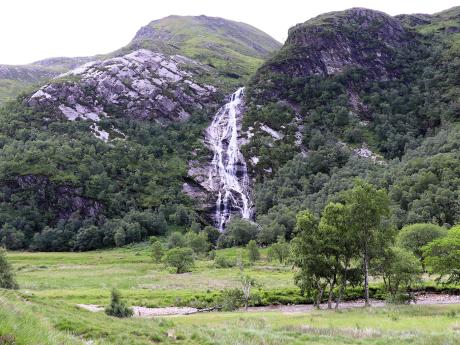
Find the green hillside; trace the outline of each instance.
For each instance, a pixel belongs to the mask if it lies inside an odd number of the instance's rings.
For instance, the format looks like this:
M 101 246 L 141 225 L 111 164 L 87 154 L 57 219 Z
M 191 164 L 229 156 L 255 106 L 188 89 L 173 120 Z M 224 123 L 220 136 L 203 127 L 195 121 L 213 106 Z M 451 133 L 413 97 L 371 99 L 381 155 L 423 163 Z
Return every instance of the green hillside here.
M 460 210 L 456 204 L 460 183 L 456 176 L 459 157 L 456 141 L 459 134 L 457 123 L 460 115 L 459 42 L 460 22 L 459 7 L 433 15 L 408 15 L 392 17 L 379 12 L 358 8 L 324 15 L 293 27 L 283 48 L 260 69 L 250 83 L 248 95 L 249 108 L 245 120 L 246 128 L 251 128 L 254 135 L 244 149 L 246 156 L 260 158 L 250 167 L 258 181 L 255 186 L 255 197 L 259 223 L 267 229 L 284 228 L 288 235 L 293 229 L 293 223 L 285 222 L 286 213 L 308 208 L 318 212 L 342 190 L 350 187 L 356 177 L 361 177 L 389 190 L 393 203 L 394 221 L 397 226 L 417 222 L 430 222 L 453 225 L 460 221 Z M 261 129 L 261 123 L 282 134 L 281 141 Z
M 140 29 L 130 44 L 122 49 L 122 51 L 145 48 L 170 54 L 180 54 L 191 58 L 214 67 L 221 73 L 222 77 L 228 79 L 228 83 L 234 87 L 244 84 L 270 54 L 280 48 L 281 44 L 265 33 L 247 24 L 214 17 L 200 16 L 170 16 L 162 19 L 153 21 Z

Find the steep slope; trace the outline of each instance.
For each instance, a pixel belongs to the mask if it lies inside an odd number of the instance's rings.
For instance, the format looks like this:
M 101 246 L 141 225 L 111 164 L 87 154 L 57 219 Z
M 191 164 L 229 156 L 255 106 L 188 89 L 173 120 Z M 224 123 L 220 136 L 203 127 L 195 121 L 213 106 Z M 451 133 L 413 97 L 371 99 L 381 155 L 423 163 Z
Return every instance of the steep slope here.
M 303 77 L 311 75 L 320 75 L 324 76 L 338 74 L 354 66 L 366 69 L 380 79 L 389 78 L 398 72 L 394 68 L 392 61 L 401 49 L 407 45 L 410 38 L 408 33 L 403 27 L 400 22 L 383 13 L 360 8 L 356 8 L 343 12 L 336 12 L 325 14 L 293 27 L 289 31 L 288 38 L 281 52 L 277 56 L 267 67 L 286 74 L 290 74 L 296 77 Z
M 41 87 L 0 109 L 0 243 L 10 248 L 28 248 L 46 250 L 84 250 L 140 241 L 150 235 L 163 235 L 169 228 L 178 229 L 209 223 L 208 215 L 198 212 L 207 206 L 189 197 L 184 187 L 190 180 L 187 175 L 188 163 L 193 160 L 198 164 L 207 160 L 211 153 L 202 141 L 202 134 L 219 106 L 224 103 L 224 96 L 246 80 L 249 75 L 278 44 L 266 35 L 249 26 L 220 19 L 176 17 L 176 27 L 170 27 L 170 17 L 155 23 L 163 23 L 169 34 L 178 37 L 189 31 L 189 36 L 174 45 L 169 37 L 155 37 L 154 44 L 141 44 L 151 49 L 138 49 L 146 29 L 141 30 L 131 46 L 88 62 L 85 57 L 77 61 L 86 63 L 74 69 L 77 59 L 48 59 L 34 64 L 38 70 L 71 70 L 47 80 Z M 232 66 L 244 72 L 237 76 L 225 72 L 225 66 Z M 204 42 L 214 42 L 212 46 L 203 47 Z
M 215 106 L 213 97 L 217 91 L 216 87 L 201 83 L 197 80 L 212 79 L 213 73 L 211 68 L 200 64 L 190 59 L 176 55 L 170 57 L 148 50 L 142 49 L 120 57 L 99 61 L 91 62 L 70 71 L 42 87 L 27 100 L 27 104 L 50 114 L 60 115 L 72 121 L 78 119 L 89 120 L 98 122 L 101 117 L 120 116 L 133 119 L 165 121 L 166 119 L 183 121 L 189 118 L 192 112 L 205 108 L 211 109 Z
M 306 207 L 319 212 L 336 193 L 351 186 L 353 179 L 359 176 L 389 189 L 394 201 L 395 223 L 399 225 L 415 221 L 434 221 L 440 224 L 460 221 L 460 211 L 445 201 L 456 196 L 446 194 L 447 185 L 452 186 L 452 179 L 447 176 L 454 173 L 452 156 L 438 160 L 429 158 L 438 153 L 426 153 L 427 161 L 435 162 L 443 172 L 435 174 L 426 167 L 425 173 L 414 176 L 414 180 L 402 182 L 401 176 L 413 163 L 398 164 L 398 159 L 411 160 L 406 153 L 417 148 L 428 137 L 457 121 L 460 115 L 459 48 L 459 7 L 433 15 L 404 15 L 392 17 L 380 12 L 359 8 L 325 14 L 293 27 L 283 48 L 261 67 L 249 84 L 244 125 L 249 143 L 242 148 L 255 180 L 255 203 L 258 222 L 262 225 L 261 242 L 271 242 L 280 234 L 290 235 L 294 224 L 285 215 Z M 421 146 L 419 154 L 426 151 L 426 146 Z M 414 190 L 418 184 L 426 189 Z

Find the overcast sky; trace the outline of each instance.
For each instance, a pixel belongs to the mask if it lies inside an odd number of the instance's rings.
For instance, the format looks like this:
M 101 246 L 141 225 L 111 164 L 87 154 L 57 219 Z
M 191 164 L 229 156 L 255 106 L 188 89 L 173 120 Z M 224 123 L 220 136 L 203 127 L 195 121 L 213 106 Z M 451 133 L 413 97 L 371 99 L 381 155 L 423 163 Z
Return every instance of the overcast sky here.
M 281 42 L 285 40 L 289 27 L 322 13 L 359 6 L 380 10 L 393 15 L 403 13 L 434 13 L 460 4 L 460 0 L 316 0 L 236 0 L 230 1 L 214 0 L 59 0 L 0 0 L 0 64 L 22 64 L 49 57 L 60 56 L 85 56 L 109 52 L 119 48 L 128 43 L 139 28 L 152 20 L 161 18 L 172 14 L 185 15 L 200 15 L 217 16 L 248 23 L 266 32 Z

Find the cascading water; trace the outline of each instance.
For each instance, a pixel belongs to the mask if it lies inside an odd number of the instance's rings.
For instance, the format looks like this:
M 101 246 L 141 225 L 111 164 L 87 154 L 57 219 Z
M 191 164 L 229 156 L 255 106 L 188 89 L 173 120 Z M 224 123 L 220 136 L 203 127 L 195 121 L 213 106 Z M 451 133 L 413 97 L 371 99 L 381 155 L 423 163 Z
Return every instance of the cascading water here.
M 244 218 L 249 219 L 252 213 L 249 192 L 249 185 L 250 183 L 245 160 L 239 149 L 240 141 L 238 138 L 241 128 L 244 88 L 240 88 L 236 92 L 232 94 L 230 102 L 219 109 L 207 131 L 206 139 L 214 154 L 209 173 L 209 182 L 211 189 L 217 192 L 215 219 L 216 226 L 222 233 L 231 214 L 237 212 Z

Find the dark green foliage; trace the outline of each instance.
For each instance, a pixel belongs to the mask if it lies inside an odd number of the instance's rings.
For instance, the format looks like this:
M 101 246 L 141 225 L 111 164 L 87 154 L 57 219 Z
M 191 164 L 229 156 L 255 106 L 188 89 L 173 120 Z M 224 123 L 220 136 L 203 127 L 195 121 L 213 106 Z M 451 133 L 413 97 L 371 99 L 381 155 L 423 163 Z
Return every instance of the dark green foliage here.
M 314 295 L 317 306 L 321 300 L 323 294 L 328 288 L 328 307 L 332 308 L 332 300 L 335 286 L 340 283 L 340 290 L 336 306 L 340 302 L 344 290 L 347 284 L 353 284 L 360 280 L 354 276 L 359 272 L 364 277 L 364 296 L 367 306 L 369 302 L 369 269 L 372 259 L 382 257 L 384 252 L 392 242 L 394 234 L 383 217 L 389 215 L 389 200 L 385 190 L 379 190 L 367 183 L 357 180 L 354 187 L 344 192 L 339 196 L 343 203 L 330 203 L 324 210 L 320 221 L 309 211 L 298 212 L 296 226 L 296 236 L 292 241 L 292 262 L 298 269 L 294 277 L 296 285 L 309 296 Z M 352 263 L 361 260 L 363 266 L 361 271 L 358 267 L 352 267 Z
M 207 226 L 202 230 L 207 234 L 208 240 L 212 245 L 216 245 L 219 237 L 220 235 L 220 233 L 218 229 L 212 226 Z
M 129 317 L 133 315 L 133 310 L 130 308 L 122 301 L 120 293 L 115 289 L 113 289 L 111 293 L 111 301 L 110 305 L 105 308 L 105 313 L 110 316 L 113 316 L 121 318 Z
M 244 245 L 248 244 L 250 240 L 255 240 L 259 231 L 257 225 L 254 223 L 244 219 L 237 217 L 233 217 L 227 225 L 226 230 L 219 238 L 218 243 L 219 247 L 228 247 L 235 246 Z
M 246 248 L 248 252 L 248 257 L 250 261 L 250 262 L 254 262 L 260 260 L 260 254 L 259 249 L 255 240 L 250 240 L 246 247 Z
M 246 128 L 252 127 L 255 135 L 244 149 L 246 157 L 258 157 L 260 162 L 250 167 L 256 178 L 255 195 L 258 222 L 261 226 L 258 241 L 264 244 L 272 244 L 281 233 L 290 240 L 293 226 L 281 220 L 283 213 L 308 209 L 318 215 L 328 202 L 337 200 L 338 192 L 351 188 L 355 176 L 389 190 L 394 213 L 392 221 L 400 228 L 406 224 L 426 222 L 441 225 L 452 225 L 460 222 L 459 194 L 459 131 L 458 127 L 460 86 L 458 75 L 458 34 L 448 28 L 458 26 L 458 17 L 437 15 L 430 18 L 431 23 L 424 22 L 408 29 L 409 33 L 395 38 L 392 23 L 400 20 L 378 14 L 368 16 L 345 11 L 330 14 L 311 20 L 292 29 L 284 47 L 258 71 L 250 83 L 247 93 L 248 110 L 244 122 Z M 338 60 L 344 45 L 358 52 L 351 57 L 360 63 L 349 64 L 346 60 L 340 72 L 321 73 L 321 64 L 325 62 L 316 56 L 328 51 L 339 50 L 335 55 Z M 352 149 L 364 145 L 386 160 L 386 164 L 376 164 L 369 159 L 357 158 Z M 268 124 L 283 134 L 283 139 L 274 141 L 267 133 L 257 131 L 260 123 Z M 362 27 L 367 20 L 374 17 L 379 18 L 375 27 Z M 378 41 L 371 33 L 377 28 L 381 30 Z M 368 61 L 359 60 L 363 49 Z M 301 145 L 293 145 L 295 136 Z M 284 113 L 292 113 L 291 121 Z M 377 51 L 381 59 L 374 59 Z
M 165 254 L 163 258 L 164 263 L 169 266 L 175 268 L 177 274 L 188 272 L 193 268 L 194 264 L 194 253 L 192 249 L 188 248 L 175 248 L 168 250 Z
M 186 245 L 186 241 L 184 236 L 181 232 L 175 231 L 170 234 L 167 239 L 167 246 L 169 249 L 176 248 L 185 247 Z
M 11 249 L 58 250 L 87 250 L 127 244 L 144 240 L 149 236 L 165 234 L 169 225 L 188 228 L 196 218 L 196 211 L 192 201 L 182 193 L 183 179 L 186 175 L 187 161 L 194 149 L 199 155 L 205 152 L 199 140 L 203 129 L 208 123 L 208 113 L 196 114 L 186 123 L 168 123 L 164 126 L 152 122 L 132 120 L 117 115 L 101 121 L 100 127 L 109 130 L 113 125 L 127 135 L 127 140 L 113 140 L 107 143 L 95 138 L 84 121 L 62 121 L 50 115 L 25 107 L 20 100 L 11 103 L 0 109 L 0 199 L 0 242 Z M 206 109 L 211 113 L 215 109 Z
M 237 265 L 236 261 L 228 258 L 226 256 L 220 255 L 221 256 L 216 256 L 214 259 L 214 263 L 216 268 L 231 268 L 236 266 Z
M 459 192 L 460 183 L 459 174 L 460 155 L 458 155 L 460 134 L 458 126 L 454 126 L 447 130 L 442 130 L 436 135 L 427 139 L 417 148 L 408 152 L 400 164 L 395 165 L 391 172 L 391 178 L 394 182 L 390 190 L 390 196 L 398 209 L 396 220 L 398 226 L 415 223 L 434 223 L 440 225 L 452 225 L 460 222 L 460 208 L 456 200 L 460 197 Z
M 4 248 L 0 247 L 0 288 L 7 289 L 18 289 L 19 287 L 16 281 L 14 272 L 6 257 L 6 251 Z

